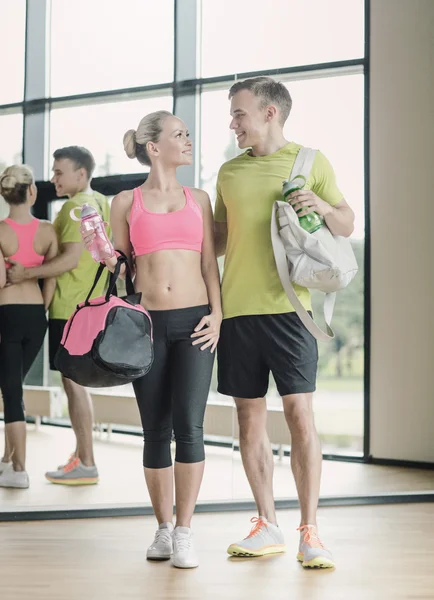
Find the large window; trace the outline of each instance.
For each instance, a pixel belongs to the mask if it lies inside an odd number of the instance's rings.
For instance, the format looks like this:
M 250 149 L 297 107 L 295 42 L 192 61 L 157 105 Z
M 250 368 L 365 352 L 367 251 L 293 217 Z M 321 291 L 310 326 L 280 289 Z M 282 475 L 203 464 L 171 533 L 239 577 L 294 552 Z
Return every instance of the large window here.
M 24 95 L 25 49 L 26 4 L 25 0 L 1 0 L 0 5 L 0 22 L 1 26 L 0 41 L 1 73 L 0 96 L 0 105 L 15 103 L 23 101 Z
M 293 107 L 284 131 L 286 138 L 301 144 L 320 149 L 330 161 L 336 172 L 339 187 L 356 213 L 356 229 L 354 237 L 359 239 L 364 237 L 364 148 L 363 144 L 364 132 L 364 79 L 362 74 L 343 75 L 290 81 L 286 85 L 292 97 Z
M 210 89 L 203 92 L 201 96 L 201 122 L 199 186 L 207 191 L 212 199 L 215 195 L 215 186 L 219 167 L 226 161 L 231 159 L 239 152 L 233 132 L 229 130 L 230 118 L 229 111 L 228 90 L 230 83 L 223 89 Z
M 123 148 L 123 136 L 128 129 L 136 129 L 142 117 L 151 112 L 158 110 L 172 110 L 173 101 L 170 95 L 159 97 L 145 98 L 129 101 L 115 101 L 75 107 L 58 108 L 51 111 L 50 120 L 50 158 L 56 148 L 72 145 L 79 145 L 88 148 L 95 157 L 96 165 L 95 176 L 102 176 L 125 173 L 143 172 L 149 170 L 136 161 L 128 159 Z
M 248 0 L 224 0 L 214 1 L 202 0 L 202 77 L 210 77 L 222 75 L 338 61 L 360 58 L 364 56 L 364 0 L 268 0 L 264 5 Z
M 23 117 L 21 112 L 14 114 L 2 114 L 0 113 L 0 174 L 4 168 L 12 164 L 17 164 L 22 162 L 23 119 Z
M 51 96 L 65 96 L 98 91 L 142 86 L 167 82 L 173 80 L 174 58 L 174 0 L 127 0 L 123 2 L 112 2 L 105 0 L 75 0 L 68 2 L 61 0 L 52 0 L 51 25 Z
M 338 294 L 333 323 L 337 338 L 331 343 L 319 343 L 320 356 L 317 391 L 314 398 L 316 424 L 326 454 L 360 456 L 364 448 L 364 252 L 365 214 L 364 141 L 366 130 L 364 107 L 366 101 L 365 68 L 364 0 L 270 0 L 262 4 L 253 0 L 99 0 L 0 0 L 2 83 L 0 87 L 0 167 L 27 160 L 41 182 L 35 213 L 40 218 L 54 218 L 63 203 L 47 180 L 51 177 L 52 153 L 58 148 L 71 145 L 86 146 L 96 159 L 94 187 L 111 198 L 121 190 L 140 185 L 148 168 L 125 156 L 122 137 L 128 129 L 136 129 L 142 116 L 160 109 L 173 111 L 188 124 L 196 151 L 195 165 L 178 170 L 179 182 L 205 189 L 214 203 L 217 174 L 222 164 L 241 152 L 230 128 L 229 87 L 247 73 L 275 76 L 289 88 L 294 104 L 284 132 L 286 139 L 321 150 L 333 165 L 340 189 L 356 213 L 356 230 L 351 240 L 359 262 L 360 272 L 348 289 Z M 217 394 L 216 368 L 208 400 L 205 425 L 207 464 L 200 500 L 252 499 L 238 449 L 237 415 L 232 398 Z M 288 497 L 288 460 L 280 461 L 290 449 L 290 440 L 276 387 L 271 377 L 268 396 L 270 436 L 276 455 L 276 497 Z M 31 381 L 56 387 L 50 419 L 68 423 L 67 403 L 61 391 L 60 373 L 49 373 L 46 346 L 35 365 Z M 121 398 L 114 428 L 139 434 L 140 428 L 123 414 L 132 386 L 103 391 Z M 136 442 L 96 438 L 98 463 L 111 468 L 105 451 L 113 447 L 118 454 Z M 104 424 L 108 402 L 95 400 L 96 422 Z M 129 502 L 143 502 L 143 485 L 136 497 L 124 483 Z M 322 295 L 312 295 L 317 319 L 321 319 Z M 137 452 L 137 477 L 142 472 Z M 0 218 L 6 213 L 0 198 Z M 31 72 L 25 73 L 25 65 L 31 65 Z

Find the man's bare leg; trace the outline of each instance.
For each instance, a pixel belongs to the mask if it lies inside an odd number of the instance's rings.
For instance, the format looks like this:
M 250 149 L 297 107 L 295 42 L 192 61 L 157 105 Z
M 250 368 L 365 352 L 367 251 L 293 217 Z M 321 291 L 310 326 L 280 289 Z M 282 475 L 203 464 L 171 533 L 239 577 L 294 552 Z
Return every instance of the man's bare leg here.
M 234 398 L 237 408 L 240 433 L 240 450 L 244 467 L 258 510 L 259 515 L 265 517 L 271 523 L 276 524 L 276 517 L 273 493 L 273 482 L 274 462 L 270 442 L 266 431 L 267 411 L 265 398 L 246 399 Z
M 93 408 L 91 398 L 89 392 L 83 387 L 77 384 L 71 380 L 62 376 L 62 380 L 68 400 L 68 407 L 71 423 L 77 440 L 76 455 L 85 466 L 95 466 L 93 451 Z
M 291 464 L 297 490 L 301 511 L 301 525 L 311 524 L 316 526 L 316 516 L 319 497 L 322 462 L 322 453 L 319 438 L 315 427 L 312 401 L 313 393 L 288 395 L 283 397 L 283 404 L 285 415 L 291 434 Z

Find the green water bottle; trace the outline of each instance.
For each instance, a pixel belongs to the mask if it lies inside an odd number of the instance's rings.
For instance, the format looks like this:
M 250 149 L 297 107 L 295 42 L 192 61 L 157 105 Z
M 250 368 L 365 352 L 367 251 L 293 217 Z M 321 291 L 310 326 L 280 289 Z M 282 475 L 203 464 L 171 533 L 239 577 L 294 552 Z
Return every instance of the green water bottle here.
M 319 229 L 320 229 L 323 223 L 321 217 L 316 212 L 312 212 L 299 218 L 299 223 L 302 228 L 309 233 L 313 233 Z M 284 180 L 283 182 L 282 193 L 285 201 L 289 202 L 288 195 L 295 191 L 303 189 L 306 183 L 305 176 L 299 175 L 290 180 Z M 297 213 L 303 209 L 297 209 Z

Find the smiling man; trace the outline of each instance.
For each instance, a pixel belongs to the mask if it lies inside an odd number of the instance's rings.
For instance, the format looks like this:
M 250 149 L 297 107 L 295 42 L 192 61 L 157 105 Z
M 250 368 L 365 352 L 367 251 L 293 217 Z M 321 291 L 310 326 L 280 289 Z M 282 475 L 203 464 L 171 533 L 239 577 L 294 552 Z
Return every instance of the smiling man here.
M 218 175 L 215 214 L 215 236 L 217 253 L 225 256 L 222 295 L 224 319 L 221 330 L 218 352 L 218 389 L 220 393 L 233 396 L 236 404 L 240 429 L 240 448 L 244 466 L 258 510 L 258 516 L 252 519 L 254 526 L 246 538 L 229 546 L 227 553 L 240 556 L 258 556 L 286 551 L 283 535 L 277 524 L 272 487 L 273 471 L 273 457 L 266 429 L 267 409 L 265 397 L 271 371 L 283 402 L 284 414 L 291 433 L 291 462 L 301 508 L 300 541 L 297 557 L 305 567 L 334 567 L 332 555 L 322 544 L 318 536 L 316 517 L 319 494 L 322 456 L 319 439 L 315 428 L 312 401 L 316 383 L 318 354 L 316 341 L 303 325 L 290 303 L 282 287 L 275 264 L 270 233 L 272 207 L 275 200 L 281 199 L 283 180 L 288 179 L 301 145 L 284 139 L 283 128 L 291 110 L 292 100 L 286 86 L 268 77 L 258 77 L 235 83 L 229 93 L 232 120 L 230 126 L 237 138 L 238 146 L 246 151 L 223 165 Z M 318 152 L 305 190 L 291 194 L 291 203 L 297 201 L 306 213 L 315 211 L 322 216 L 332 233 L 348 237 L 352 232 L 354 215 L 337 186 L 331 165 L 322 153 Z M 310 295 L 308 289 L 297 287 L 297 293 L 306 310 L 311 310 Z
M 95 165 L 94 157 L 85 147 L 69 146 L 55 151 L 53 155 L 54 161 L 52 182 L 55 186 L 57 197 L 67 197 L 53 224 L 58 238 L 60 253 L 56 258 L 38 267 L 25 269 L 20 265 L 14 265 L 8 274 L 8 279 L 12 284 L 27 279 L 56 277 L 56 289 L 49 311 L 49 346 L 50 368 L 55 371 L 54 358 L 61 341 L 65 324 L 79 303 L 85 299 L 93 283 L 98 266 L 84 247 L 80 233 L 80 223 L 71 218 L 70 211 L 87 203 L 94 207 L 100 214 L 104 221 L 108 222 L 110 210 L 107 198 L 92 189 L 90 184 Z M 45 475 L 50 482 L 65 485 L 79 485 L 94 484 L 98 482 L 98 472 L 94 462 L 92 437 L 93 425 L 93 412 L 90 394 L 85 388 L 62 376 L 62 381 L 68 400 L 68 406 L 71 422 L 77 441 L 76 449 L 67 464 Z M 101 296 L 107 284 L 107 276 L 102 276 L 96 287 L 93 296 Z

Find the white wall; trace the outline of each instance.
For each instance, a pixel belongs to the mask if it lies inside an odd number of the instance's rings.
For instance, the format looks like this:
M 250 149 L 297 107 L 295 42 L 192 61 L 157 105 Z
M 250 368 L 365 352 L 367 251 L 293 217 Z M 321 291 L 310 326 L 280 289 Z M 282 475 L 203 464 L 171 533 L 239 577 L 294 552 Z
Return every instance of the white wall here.
M 371 452 L 374 457 L 434 462 L 434 249 L 430 240 L 434 240 L 434 0 L 371 0 L 371 67 L 370 120 L 372 295 L 371 410 Z

